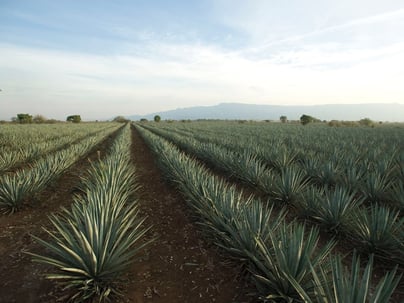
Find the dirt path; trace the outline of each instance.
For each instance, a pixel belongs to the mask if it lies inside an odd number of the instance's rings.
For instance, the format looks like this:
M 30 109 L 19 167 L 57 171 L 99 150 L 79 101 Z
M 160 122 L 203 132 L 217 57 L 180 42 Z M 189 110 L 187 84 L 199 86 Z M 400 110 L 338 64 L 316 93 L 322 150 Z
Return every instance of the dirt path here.
M 195 302 L 251 302 L 250 298 L 245 295 L 248 291 L 238 277 L 238 270 L 232 265 L 226 263 L 213 246 L 206 242 L 198 231 L 184 200 L 178 192 L 164 180 L 152 154 L 136 130 L 133 130 L 133 160 L 137 168 L 138 181 L 142 187 L 139 198 L 141 215 L 148 217 L 146 223 L 154 226 L 147 237 L 157 236 L 158 240 L 149 246 L 144 257 L 132 266 L 130 280 L 130 285 L 127 290 L 127 300 L 134 303 L 151 302 L 177 303 L 182 302 L 190 303 Z
M 91 150 L 89 154 L 70 168 L 52 184 L 39 194 L 29 198 L 24 208 L 19 212 L 9 216 L 0 215 L 0 254 L 2 258 L 0 265 L 0 303 L 6 303 L 19 302 L 23 303 L 38 302 L 54 302 L 61 296 L 54 282 L 44 279 L 43 274 L 50 270 L 44 264 L 33 263 L 30 256 L 22 252 L 29 251 L 42 254 L 45 250 L 31 239 L 31 234 L 44 238 L 48 238 L 42 227 L 51 228 L 48 215 L 57 212 L 62 206 L 66 207 L 71 204 L 73 195 L 80 180 L 80 175 L 86 172 L 89 166 L 88 159 L 96 160 L 98 156 L 97 150 L 103 156 L 116 136 L 116 131 Z

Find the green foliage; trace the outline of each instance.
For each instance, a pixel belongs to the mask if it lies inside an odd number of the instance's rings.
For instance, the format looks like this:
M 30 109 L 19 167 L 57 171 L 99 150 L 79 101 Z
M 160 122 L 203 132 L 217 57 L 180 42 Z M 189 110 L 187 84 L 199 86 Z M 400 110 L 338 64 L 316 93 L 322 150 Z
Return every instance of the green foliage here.
M 122 116 L 118 116 L 116 117 L 111 121 L 121 123 L 126 123 L 130 121 L 130 120 L 125 118 L 125 117 Z
M 319 233 L 317 229 L 310 229 L 307 233 L 305 226 L 300 224 L 293 223 L 289 225 L 284 224 L 279 228 L 271 232 L 269 241 L 265 242 L 261 239 L 257 238 L 258 249 L 256 254 L 250 255 L 251 261 L 250 269 L 261 300 L 265 302 L 308 302 L 316 293 L 316 287 L 312 275 L 312 271 L 317 270 L 321 267 L 325 267 L 328 262 L 328 256 L 334 246 L 334 242 L 329 242 L 319 249 Z
M 361 243 L 360 249 L 368 253 L 373 253 L 383 258 L 398 256 L 404 257 L 404 236 L 403 232 L 404 226 L 404 218 L 400 218 L 400 211 L 396 210 L 390 210 L 389 208 L 377 205 L 373 205 L 368 209 L 361 209 L 361 211 L 353 212 L 351 214 L 350 232 L 353 238 Z
M 369 302 L 386 302 L 398 283 L 394 272 L 386 276 L 377 284 L 370 284 L 367 272 L 362 280 L 360 270 L 333 269 L 337 273 L 333 276 L 330 255 L 334 242 L 319 246 L 319 231 L 315 228 L 309 231 L 301 224 L 285 225 L 281 211 L 281 220 L 274 216 L 271 207 L 264 207 L 256 199 L 243 197 L 239 191 L 213 175 L 202 165 L 179 151 L 176 147 L 162 138 L 166 138 L 191 155 L 255 186 L 270 196 L 269 204 L 276 199 L 289 203 L 303 211 L 304 216 L 318 223 L 320 227 L 335 233 L 351 234 L 352 215 L 360 213 L 359 206 L 365 198 L 362 191 L 368 171 L 377 171 L 386 178 L 402 175 L 389 160 L 381 160 L 382 151 L 367 147 L 372 136 L 358 142 L 353 139 L 366 135 L 363 128 L 351 129 L 360 131 L 350 135 L 348 144 L 338 140 L 339 134 L 329 127 L 327 132 L 320 126 L 308 130 L 288 124 L 280 126 L 277 130 L 289 131 L 288 127 L 299 133 L 285 132 L 280 139 L 271 139 L 265 142 L 266 148 L 259 149 L 257 143 L 262 137 L 255 134 L 259 131 L 253 124 L 239 126 L 236 121 L 226 131 L 223 123 L 218 122 L 211 129 L 206 125 L 197 124 L 181 127 L 179 123 L 155 126 L 137 125 L 140 131 L 157 156 L 166 176 L 176 184 L 186 197 L 200 225 L 214 244 L 228 252 L 230 257 L 240 261 L 250 272 L 257 289 L 257 296 L 264 302 L 322 302 L 332 303 L 345 301 L 336 299 L 344 290 L 344 280 L 351 284 L 360 281 L 357 288 L 358 299 L 364 292 Z M 402 231 L 402 223 L 389 216 L 393 226 Z M 389 145 L 384 145 L 383 151 L 394 156 L 394 152 L 390 152 Z M 308 176 L 312 179 L 318 178 L 317 183 L 308 183 Z M 354 299 L 350 301 L 347 294 L 347 302 L 367 302 Z M 402 191 L 397 185 L 393 188 L 398 194 Z M 352 171 L 346 179 L 344 174 L 354 167 Z M 362 249 L 362 239 L 356 243 Z M 402 237 L 402 233 L 396 236 L 399 241 Z M 352 142 L 356 142 L 355 148 L 351 148 Z M 354 186 L 345 186 L 352 181 Z M 244 132 L 240 137 L 237 130 Z M 267 136 L 274 137 L 274 131 Z M 400 258 L 400 252 L 393 251 Z M 324 189 L 324 182 L 329 185 Z M 284 149 L 287 153 L 277 151 Z
M 86 195 L 75 197 L 74 202 L 70 210 L 64 209 L 61 215 L 51 215 L 51 222 L 55 231 L 45 230 L 52 240 L 48 241 L 35 237 L 36 241 L 48 249 L 50 253 L 45 255 L 31 254 L 35 261 L 55 266 L 57 271 L 47 275 L 47 278 L 57 280 L 63 285 L 65 290 L 69 289 L 71 294 L 70 301 L 77 302 L 86 302 L 114 300 L 120 295 L 119 286 L 122 282 L 122 275 L 133 261 L 133 257 L 146 245 L 151 241 L 139 243 L 148 229 L 143 227 L 144 219 L 139 219 L 136 203 L 130 197 L 136 187 L 133 183 L 134 173 L 130 165 L 129 147 L 130 147 L 129 124 L 124 130 L 121 139 L 116 141 L 107 160 L 92 164 L 88 177 L 84 178 L 82 188 Z
M 372 172 L 367 174 L 365 182 L 363 182 L 362 193 L 368 202 L 375 203 L 381 202 L 386 200 L 387 194 L 389 192 L 392 185 L 392 181 L 387 175 L 383 175 L 376 172 Z
M 359 119 L 359 124 L 363 126 L 368 126 L 366 127 L 374 126 L 374 122 L 370 119 L 368 118 L 364 118 L 360 120 Z
M 79 115 L 71 115 L 67 117 L 66 121 L 70 122 L 77 123 L 81 122 L 81 116 Z
M 309 115 L 304 114 L 300 117 L 300 121 L 302 125 L 306 125 L 313 122 L 319 122 L 320 120 Z
M 361 268 L 361 260 L 354 252 L 350 268 L 344 266 L 342 259 L 339 255 L 335 257 L 330 261 L 332 278 L 332 284 L 328 283 L 329 278 L 328 271 L 323 271 L 319 276 L 315 274 L 315 278 L 318 286 L 317 291 L 317 302 L 322 303 L 332 303 L 336 302 L 351 303 L 382 303 L 389 302 L 393 293 L 401 279 L 401 275 L 396 275 L 397 268 L 385 274 L 376 285 L 372 283 L 373 273 L 372 275 L 373 265 L 373 256 L 371 256 L 363 271 Z
M 273 193 L 274 199 L 283 203 L 294 203 L 303 193 L 308 184 L 308 180 L 306 179 L 302 170 L 292 167 L 285 167 L 281 172 L 280 176 L 277 178 L 275 178 Z
M 26 198 L 40 191 L 44 188 L 55 178 L 63 172 L 79 158 L 89 151 L 90 148 L 113 130 L 103 127 L 94 133 L 88 134 L 88 129 L 84 129 L 86 136 L 74 144 L 68 144 L 79 139 L 74 137 L 67 140 L 62 140 L 62 145 L 69 145 L 64 149 L 45 155 L 42 154 L 47 150 L 39 144 L 34 144 L 32 138 L 23 137 L 23 141 L 14 144 L 19 148 L 15 151 L 9 151 L 0 157 L 0 171 L 5 169 L 22 160 L 35 161 L 14 173 L 6 174 L 0 176 L 0 208 L 2 212 L 8 213 L 12 213 L 19 210 L 23 205 L 24 201 L 30 201 Z M 47 137 L 40 133 L 40 137 L 44 136 L 46 142 L 52 148 L 55 142 L 50 139 L 48 143 Z M 44 128 L 47 126 L 37 125 L 31 125 L 30 130 L 37 128 Z M 26 144 L 25 139 L 29 144 L 24 148 L 23 144 Z M 13 137 L 13 143 L 18 137 Z
M 287 116 L 283 115 L 281 117 L 280 115 L 280 120 L 282 123 L 286 123 L 287 121 Z
M 357 207 L 363 202 L 355 197 L 355 193 L 351 193 L 343 187 L 337 187 L 333 189 L 325 189 L 324 194 L 316 195 L 311 197 L 314 201 L 307 202 L 310 207 L 309 212 L 311 212 L 310 217 L 318 222 L 329 231 L 334 233 L 338 233 L 343 225 L 347 224 L 348 218 L 352 213 L 356 213 Z
M 46 116 L 45 118 L 43 115 L 35 115 L 33 118 L 33 122 L 36 123 L 43 123 L 47 122 Z
M 19 210 L 22 206 L 23 200 L 31 190 L 32 186 L 33 180 L 29 178 L 26 178 L 26 176 L 20 177 L 20 174 L 16 173 L 18 174 L 12 176 L 6 175 L 2 176 L 0 180 L 0 208 L 3 213 L 7 213 L 11 214 Z
M 398 181 L 398 183 L 393 185 L 392 187 L 391 194 L 391 202 L 393 205 L 393 206 L 397 207 L 402 211 L 404 211 L 404 182 L 402 181 Z
M 17 119 L 19 123 L 24 124 L 28 123 L 32 123 L 32 115 L 20 113 L 21 114 L 17 114 Z
M 265 244 L 269 241 L 274 231 L 285 221 L 286 211 L 285 209 L 280 210 L 278 214 L 274 214 L 273 207 L 269 207 L 259 201 L 251 200 L 251 203 L 245 207 L 241 207 L 239 211 L 235 213 L 236 217 L 225 226 L 225 232 L 221 235 L 223 243 L 220 243 L 219 246 L 226 250 L 235 258 L 249 263 L 250 256 L 256 254 L 258 248 L 258 244 L 256 239 L 261 239 Z
M 332 127 L 343 127 L 341 126 L 348 127 L 356 127 L 358 126 L 358 122 L 356 121 L 346 121 L 332 120 L 328 122 L 328 125 Z
M 154 117 L 154 121 L 156 122 L 160 122 L 161 121 L 161 117 L 159 115 L 155 115 Z

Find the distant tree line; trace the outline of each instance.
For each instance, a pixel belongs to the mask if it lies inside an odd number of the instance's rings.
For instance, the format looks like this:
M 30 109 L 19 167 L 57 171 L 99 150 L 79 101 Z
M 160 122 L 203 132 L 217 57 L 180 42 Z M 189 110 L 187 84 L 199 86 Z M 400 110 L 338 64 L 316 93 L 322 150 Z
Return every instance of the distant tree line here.
M 55 123 L 62 122 L 62 121 L 54 119 L 49 119 L 44 116 L 39 114 L 37 115 L 32 116 L 31 114 L 25 113 L 18 113 L 16 116 L 11 118 L 11 121 L 15 123 L 26 124 L 37 123 L 35 124 L 48 123 Z M 81 116 L 79 115 L 71 115 L 66 118 L 66 122 L 71 122 L 76 123 L 81 122 Z

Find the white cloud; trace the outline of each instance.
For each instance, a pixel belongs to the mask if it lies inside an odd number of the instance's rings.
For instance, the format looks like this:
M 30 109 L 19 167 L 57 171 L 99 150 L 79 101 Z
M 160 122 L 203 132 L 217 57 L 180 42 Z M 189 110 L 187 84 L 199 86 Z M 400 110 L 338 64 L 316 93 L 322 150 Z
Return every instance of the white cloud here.
M 79 113 L 88 119 L 107 118 L 120 114 L 145 114 L 150 112 L 188 106 L 215 104 L 219 102 L 240 102 L 276 104 L 308 104 L 374 102 L 404 102 L 404 45 L 400 43 L 376 49 L 340 51 L 339 44 L 312 45 L 300 50 L 280 52 L 270 58 L 252 58 L 241 53 L 225 51 L 218 47 L 194 44 L 166 44 L 154 42 L 143 46 L 142 52 L 150 55 L 115 55 L 106 56 L 28 48 L 10 45 L 0 45 L 0 80 L 2 91 L 0 97 L 2 108 L 0 119 L 7 119 L 19 112 L 40 113 L 61 119 L 72 113 Z

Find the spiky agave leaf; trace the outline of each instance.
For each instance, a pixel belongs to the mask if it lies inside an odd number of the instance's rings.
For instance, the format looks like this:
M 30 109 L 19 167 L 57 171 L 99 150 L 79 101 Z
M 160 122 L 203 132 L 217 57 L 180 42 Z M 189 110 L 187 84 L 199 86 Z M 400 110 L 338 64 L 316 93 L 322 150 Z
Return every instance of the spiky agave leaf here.
M 251 200 L 249 203 L 240 208 L 233 220 L 224 225 L 225 229 L 222 232 L 223 243 L 219 244 L 223 249 L 229 251 L 233 258 L 248 262 L 250 255 L 255 253 L 258 248 L 257 239 L 261 239 L 265 244 L 269 241 L 272 234 L 274 233 L 284 220 L 286 215 L 286 209 L 282 209 L 274 215 L 273 207 L 269 207 L 257 200 Z
M 275 178 L 275 182 L 274 194 L 275 199 L 283 203 L 294 203 L 304 191 L 308 184 L 308 180 L 305 177 L 303 171 L 296 167 L 287 167 L 282 170 L 280 176 L 277 178 Z
M 121 203 L 106 203 L 97 197 L 88 197 L 87 207 L 78 206 L 61 216 L 53 216 L 51 220 L 56 232 L 47 231 L 53 240 L 49 242 L 33 237 L 50 251 L 50 255 L 43 256 L 31 253 L 36 261 L 53 265 L 58 268 L 58 272 L 47 276 L 51 279 L 60 279 L 68 287 L 73 287 L 81 293 L 80 300 L 91 296 L 100 296 L 116 288 L 116 283 L 119 279 L 120 274 L 126 269 L 129 263 L 133 262 L 133 256 L 148 243 L 138 243 L 148 229 L 142 227 L 143 221 L 138 219 L 137 211 L 135 206 L 125 206 Z
M 33 174 L 28 173 L 24 175 L 18 171 L 15 175 L 5 175 L 0 178 L 0 208 L 3 212 L 11 214 L 19 210 L 22 206 L 23 201 L 27 194 L 31 191 L 33 182 L 36 180 L 29 177 Z
M 388 178 L 389 177 L 376 172 L 372 172 L 367 175 L 361 191 L 363 196 L 365 197 L 367 201 L 373 203 L 377 203 L 385 201 L 389 191 L 392 185 L 392 180 Z
M 317 229 L 313 228 L 306 233 L 306 229 L 304 225 L 293 223 L 288 226 L 285 224 L 271 234 L 269 241 L 265 243 L 262 239 L 257 238 L 258 252 L 254 254 L 250 254 L 251 264 L 250 270 L 253 276 L 260 298 L 264 301 L 268 302 L 271 300 L 280 299 L 286 302 L 304 301 L 314 296 L 316 286 L 313 281 L 312 276 L 312 268 L 317 268 L 327 262 L 327 258 L 335 243 L 331 241 L 322 247 L 318 248 L 319 235 Z
M 404 182 L 400 180 L 398 180 L 396 184 L 393 185 L 391 190 L 390 195 L 391 204 L 396 207 L 398 207 L 402 212 L 404 209 Z
M 383 276 L 376 285 L 372 280 L 373 260 L 372 254 L 367 264 L 363 270 L 361 268 L 361 261 L 358 255 L 354 252 L 350 268 L 343 265 L 341 256 L 337 255 L 331 259 L 331 283 L 327 283 L 329 276 L 323 271 L 318 271 L 314 272 L 314 276 L 317 283 L 317 293 L 316 302 L 323 303 L 332 303 L 336 302 L 351 303 L 380 303 L 389 302 L 393 293 L 401 279 L 401 275 L 397 275 L 397 267 Z
M 308 186 L 300 197 L 301 198 L 297 199 L 295 204 L 299 210 L 299 217 L 306 219 L 311 219 L 315 218 L 319 208 L 319 204 L 321 204 L 324 199 L 324 188 L 319 188 L 312 186 Z
M 403 256 L 402 252 L 404 248 L 403 244 L 404 242 L 402 231 L 404 227 L 404 218 L 400 218 L 400 210 L 394 210 L 384 206 L 374 205 L 367 209 L 364 208 L 357 212 L 352 212 L 351 217 L 349 231 L 352 237 L 360 243 L 360 249 L 368 253 L 373 253 L 383 258 L 386 257 Z
M 355 193 L 351 193 L 348 189 L 338 186 L 333 189 L 328 189 L 328 188 L 324 191 L 323 200 L 317 202 L 317 207 L 312 209 L 312 218 L 317 221 L 331 232 L 338 233 L 343 225 L 347 222 L 349 216 L 353 213 L 357 211 L 358 206 L 362 203 L 363 199 L 356 198 Z
M 70 210 L 65 210 L 59 215 L 54 215 L 50 218 L 55 231 L 47 231 L 52 241 L 47 241 L 34 237 L 40 243 L 51 253 L 42 256 L 34 253 L 28 253 L 34 256 L 34 261 L 40 262 L 55 266 L 57 271 L 46 277 L 58 280 L 68 289 L 74 289 L 74 293 L 70 299 L 75 302 L 83 302 L 84 300 L 97 298 L 101 301 L 119 293 L 118 288 L 121 275 L 133 260 L 134 255 L 151 241 L 140 243 L 140 240 L 149 229 L 143 227 L 144 219 L 140 220 L 135 202 L 129 203 L 133 188 L 133 170 L 124 168 L 129 163 L 117 153 L 112 155 L 105 165 L 98 165 L 89 176 L 94 177 L 97 182 L 83 182 L 87 185 L 84 196 L 77 196 Z M 105 174 L 98 170 L 105 170 Z M 96 183 L 105 181 L 105 184 Z

